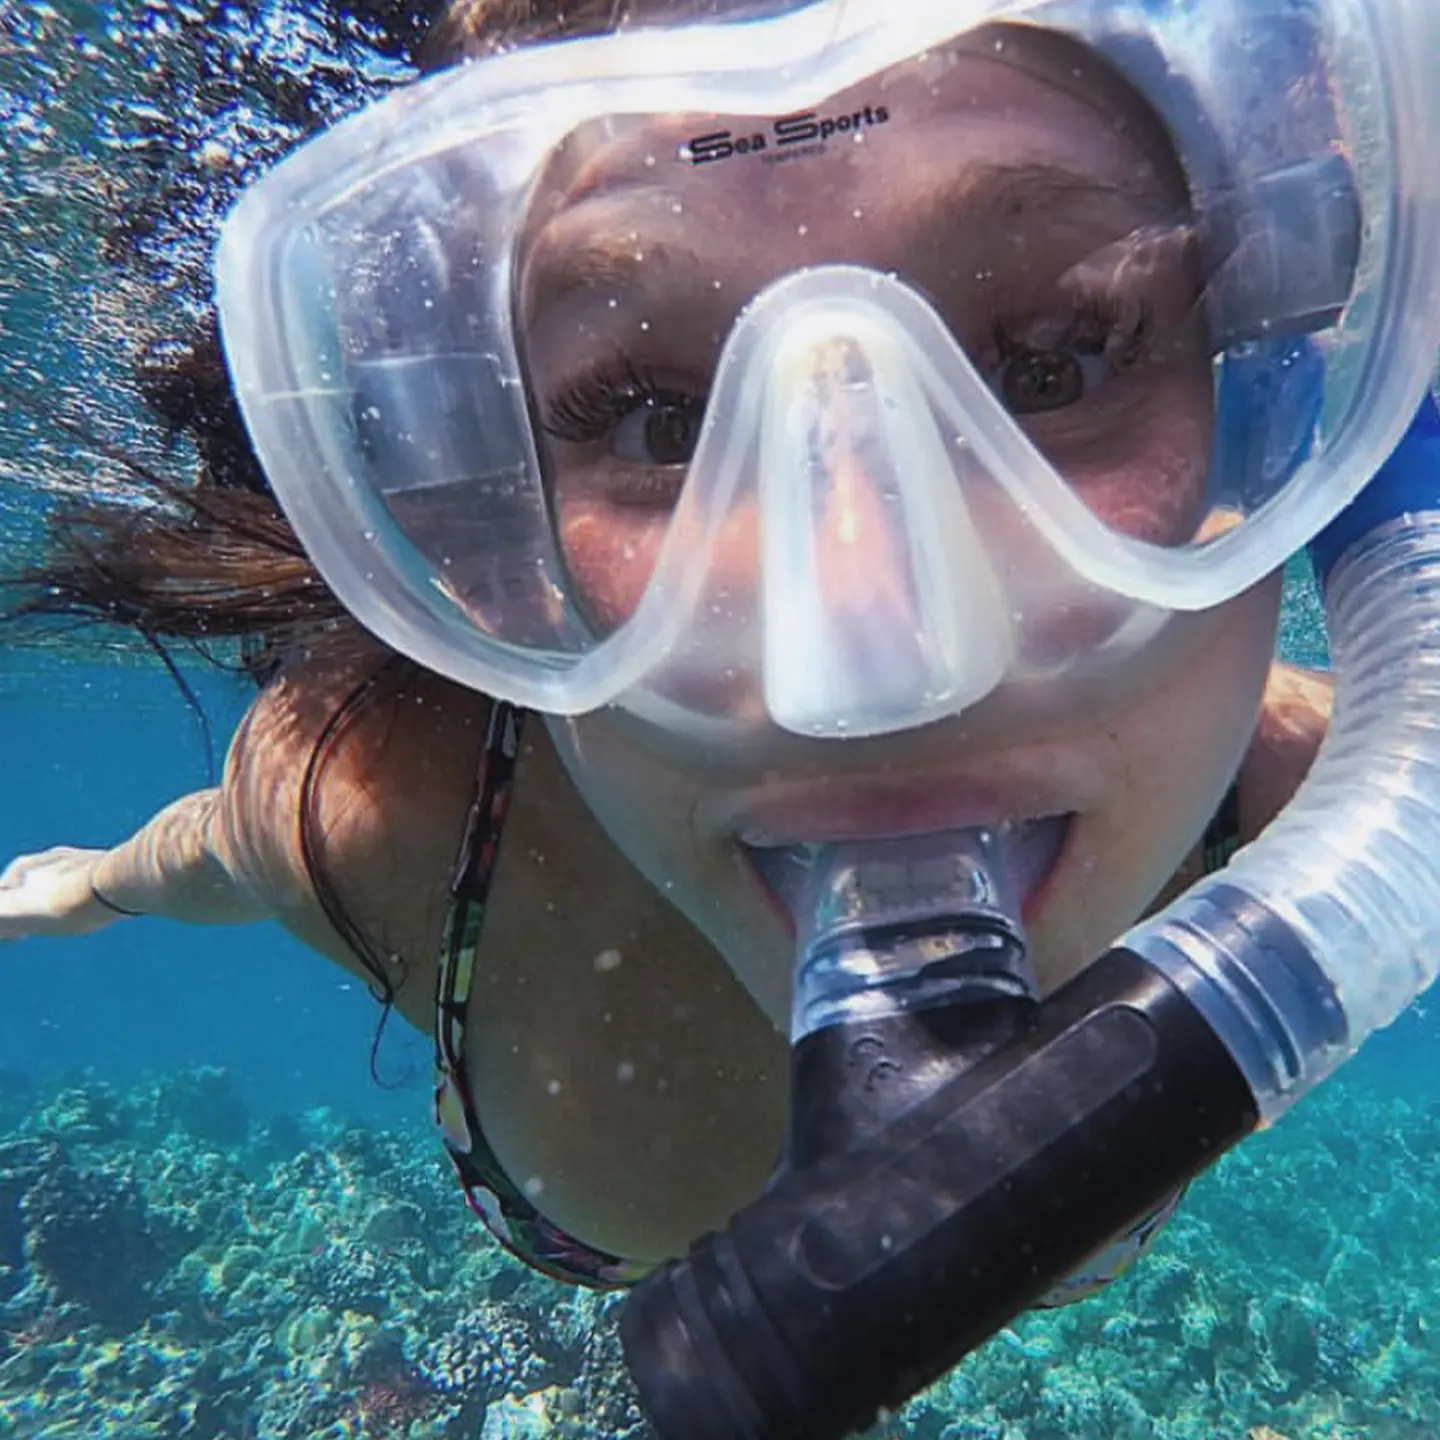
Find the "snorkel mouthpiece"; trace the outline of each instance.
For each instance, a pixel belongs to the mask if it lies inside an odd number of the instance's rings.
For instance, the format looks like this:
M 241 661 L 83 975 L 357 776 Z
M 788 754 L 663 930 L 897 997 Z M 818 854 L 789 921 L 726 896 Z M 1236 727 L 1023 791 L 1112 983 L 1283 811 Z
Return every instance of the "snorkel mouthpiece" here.
M 1043 1004 L 1038 1001 L 1001 833 L 977 829 L 903 840 L 836 844 L 820 848 L 796 911 L 799 950 L 793 1023 L 791 1127 L 784 1160 L 762 1197 L 635 1290 L 621 1317 L 622 1344 L 641 1399 L 663 1440 L 835 1440 L 864 1428 L 932 1382 L 1254 1127 L 1254 1097 L 1225 1048 L 1177 988 L 1134 955 L 1117 949 Z
M 1035 984 L 1018 915 L 1017 887 L 1004 866 L 1002 835 L 986 827 L 893 840 L 840 842 L 819 847 L 795 916 L 798 954 L 791 1043 L 833 1025 L 922 1009 L 948 1001 L 1034 1000 Z

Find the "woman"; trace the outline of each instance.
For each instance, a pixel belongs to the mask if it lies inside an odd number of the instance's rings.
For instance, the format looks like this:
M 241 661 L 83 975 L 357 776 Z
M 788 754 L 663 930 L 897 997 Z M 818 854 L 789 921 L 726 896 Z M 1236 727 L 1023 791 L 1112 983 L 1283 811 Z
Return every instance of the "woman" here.
M 266 682 L 232 740 L 221 785 L 181 798 L 111 850 L 58 849 L 16 859 L 0 878 L 0 938 L 87 933 L 142 913 L 202 924 L 274 919 L 431 1031 L 440 1005 L 441 1119 L 472 1201 L 509 1244 L 550 1273 L 594 1284 L 625 1283 L 714 1227 L 761 1189 L 783 1143 L 793 943 L 774 857 L 818 841 L 975 826 L 1030 827 L 1024 916 L 1041 991 L 1055 989 L 1150 907 L 1266 826 L 1305 775 L 1330 715 L 1329 681 L 1273 663 L 1281 576 L 1276 571 L 1195 617 L 1173 618 L 1061 704 L 1031 705 L 1019 681 L 997 710 L 939 715 L 852 739 L 798 739 L 763 713 L 782 687 L 671 671 L 655 691 L 682 711 L 765 729 L 764 743 L 725 751 L 622 703 L 519 725 L 515 711 L 407 659 L 349 619 L 265 492 L 214 350 L 199 350 L 151 393 L 196 395 L 210 477 L 251 475 L 251 487 L 174 492 L 170 510 L 90 514 L 58 536 L 29 608 L 99 614 L 156 637 L 242 635 L 263 640 Z M 513 262 L 521 359 L 571 600 L 596 635 L 618 632 L 639 608 L 701 435 L 709 375 L 742 307 L 784 276 L 832 264 L 894 274 L 932 303 L 982 379 L 1099 521 L 1130 538 L 1178 548 L 1236 522 L 1207 501 L 1214 345 L 1185 158 L 1152 104 L 1074 40 L 1017 27 L 958 36 L 933 72 L 901 64 L 774 128 L 715 117 L 577 129 L 537 167 Z M 423 52 L 429 69 L 612 23 L 611 13 L 462 0 L 432 30 Z M 1151 620 L 1086 602 L 1063 611 L 1085 634 L 1037 618 L 1014 643 L 1068 664 Z M 820 599 L 873 612 L 908 604 L 875 550 L 817 575 Z M 748 511 L 737 501 L 705 561 L 707 586 L 735 588 L 752 565 Z M 980 554 L 1011 544 L 1001 587 L 1038 566 L 1036 542 L 976 500 Z M 437 554 L 462 521 L 403 511 L 403 494 L 390 511 L 421 553 Z M 832 466 L 865 535 L 890 537 L 873 484 Z M 864 388 L 883 360 L 830 346 L 826 386 Z M 865 678 L 886 660 L 863 639 L 834 663 Z M 870 452 L 837 421 L 822 443 L 853 458 Z M 659 186 L 645 183 L 655 155 L 684 157 Z M 838 543 L 838 511 L 815 522 L 816 546 Z M 225 338 L 232 357 L 247 344 L 232 307 Z M 393 434 L 370 436 L 370 455 L 404 451 Z M 798 683 L 792 709 L 831 703 Z M 791 668 L 822 665 L 797 649 Z

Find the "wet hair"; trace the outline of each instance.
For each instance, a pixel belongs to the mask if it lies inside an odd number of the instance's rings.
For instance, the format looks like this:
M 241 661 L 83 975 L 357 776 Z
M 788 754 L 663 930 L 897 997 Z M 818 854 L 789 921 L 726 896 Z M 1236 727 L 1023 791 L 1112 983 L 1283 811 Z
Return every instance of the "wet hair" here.
M 8 362 L 0 376 L 0 401 L 30 432 L 15 447 L 34 468 L 20 478 L 42 497 L 46 511 L 40 561 L 0 582 L 0 617 L 27 630 L 91 624 L 128 629 L 161 658 L 191 701 L 173 654 L 188 649 L 218 664 L 237 666 L 263 686 L 299 651 L 316 654 L 354 639 L 355 627 L 303 551 L 274 499 L 247 435 L 230 383 L 208 294 L 208 263 L 220 217 L 242 185 L 300 140 L 389 86 L 481 53 L 547 36 L 616 25 L 618 0 L 291 0 L 294 24 L 313 49 L 308 57 L 256 29 L 248 8 L 205 3 L 176 9 L 154 39 L 154 66 L 122 76 L 146 134 L 138 162 L 93 182 L 103 201 L 123 200 L 93 229 L 100 279 L 70 347 L 83 356 L 120 348 L 104 381 L 89 377 L 69 390 L 51 385 L 44 327 L 37 325 L 32 359 Z M 394 1000 L 393 966 L 349 914 L 323 861 L 317 799 L 329 760 L 357 720 L 380 705 L 398 705 L 419 674 L 413 662 L 392 654 L 360 681 L 325 723 L 306 765 L 300 797 L 301 847 L 308 878 L 330 922 L 364 966 L 383 1010 L 370 1065 Z M 90 410 L 103 385 L 140 418 L 139 427 L 97 423 Z M 57 249 L 74 232 L 55 229 Z

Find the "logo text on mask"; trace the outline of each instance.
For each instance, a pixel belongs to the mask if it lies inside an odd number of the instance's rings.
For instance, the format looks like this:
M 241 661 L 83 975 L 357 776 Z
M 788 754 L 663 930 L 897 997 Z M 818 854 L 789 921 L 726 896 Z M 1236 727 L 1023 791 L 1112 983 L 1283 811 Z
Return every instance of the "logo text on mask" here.
M 818 153 L 828 141 L 839 135 L 856 135 L 890 120 L 886 105 L 867 105 L 850 113 L 827 115 L 811 110 L 775 119 L 767 131 L 738 134 L 727 128 L 692 137 L 681 148 L 680 155 L 697 166 L 744 155 L 767 154 L 805 146 L 805 153 Z

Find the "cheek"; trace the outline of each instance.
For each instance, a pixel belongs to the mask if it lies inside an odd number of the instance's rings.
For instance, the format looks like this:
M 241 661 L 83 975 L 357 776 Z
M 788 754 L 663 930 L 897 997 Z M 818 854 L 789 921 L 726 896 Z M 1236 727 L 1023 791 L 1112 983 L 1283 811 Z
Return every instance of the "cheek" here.
M 559 518 L 562 548 L 566 564 L 593 623 L 605 634 L 627 622 L 641 602 L 672 529 L 685 524 L 684 519 L 658 507 L 626 506 L 578 498 L 561 501 Z M 759 529 L 753 503 L 740 504 L 715 540 L 688 545 L 684 533 L 674 537 L 682 564 L 701 563 L 706 571 L 703 600 L 711 627 L 719 616 L 735 611 L 749 622 L 758 561 Z
M 1108 527 L 1131 538 L 1159 546 L 1177 546 L 1191 541 L 1202 518 L 1210 455 L 1212 404 L 1209 376 L 1188 367 L 1149 390 L 1142 407 L 1125 420 L 1126 441 L 1119 445 L 1114 434 L 1098 433 L 1075 445 L 1066 457 L 1062 470 L 1092 513 Z
M 1121 759 L 1121 781 L 1103 807 L 1077 818 L 1069 846 L 1031 933 L 1043 988 L 1052 989 L 1092 961 L 1144 913 L 1191 852 L 1231 783 L 1252 737 L 1265 683 L 1272 663 L 1281 581 L 1277 574 L 1224 607 L 1215 634 L 1198 653 L 1106 726 L 1107 737 Z
M 561 501 L 559 518 L 562 549 L 568 569 L 591 620 L 604 635 L 624 624 L 638 606 L 652 575 L 667 531 L 669 515 L 662 511 L 640 507 L 624 508 L 583 499 Z

